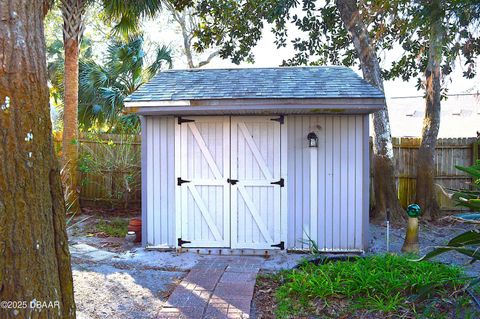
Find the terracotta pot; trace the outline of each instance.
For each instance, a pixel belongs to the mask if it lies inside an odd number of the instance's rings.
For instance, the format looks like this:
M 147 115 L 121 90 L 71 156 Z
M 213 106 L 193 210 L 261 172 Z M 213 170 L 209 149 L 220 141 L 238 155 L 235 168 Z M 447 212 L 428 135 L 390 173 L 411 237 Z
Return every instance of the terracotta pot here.
M 142 222 L 140 218 L 132 218 L 129 223 L 128 227 L 128 231 L 134 231 L 136 235 L 135 242 L 141 242 L 142 234 Z

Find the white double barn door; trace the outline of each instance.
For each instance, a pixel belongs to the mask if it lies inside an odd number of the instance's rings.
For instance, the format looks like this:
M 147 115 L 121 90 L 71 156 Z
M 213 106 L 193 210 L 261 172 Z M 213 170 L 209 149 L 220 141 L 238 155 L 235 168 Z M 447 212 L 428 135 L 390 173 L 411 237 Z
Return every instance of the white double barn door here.
M 178 172 L 177 185 L 179 200 L 177 204 L 177 220 L 180 224 L 181 238 L 184 242 L 183 247 L 211 247 L 269 249 L 282 241 L 281 212 L 281 189 L 283 180 L 281 174 L 281 124 L 270 117 L 249 116 L 222 117 L 188 117 L 179 121 L 179 153 L 176 160 L 180 168 Z

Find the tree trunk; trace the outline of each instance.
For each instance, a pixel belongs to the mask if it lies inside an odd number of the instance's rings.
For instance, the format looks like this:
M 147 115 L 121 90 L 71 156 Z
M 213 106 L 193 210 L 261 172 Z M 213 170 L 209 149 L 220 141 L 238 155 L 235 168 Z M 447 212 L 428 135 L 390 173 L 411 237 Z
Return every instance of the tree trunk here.
M 425 114 L 422 131 L 422 138 L 416 161 L 417 174 L 416 195 L 417 204 L 422 208 L 422 214 L 425 219 L 431 221 L 435 220 L 439 213 L 439 207 L 436 197 L 436 190 L 434 182 L 435 172 L 435 163 L 434 158 L 436 145 L 440 124 L 441 102 L 441 76 L 442 44 L 443 34 L 442 20 L 437 16 L 439 11 L 439 2 L 435 0 L 434 5 L 437 7 L 431 12 L 435 20 L 432 24 L 430 34 L 429 60 L 425 74 L 426 78 L 426 101 Z
M 387 105 L 385 104 L 383 109 L 374 113 L 373 118 L 374 131 L 373 138 L 373 176 L 375 203 L 372 213 L 373 220 L 385 220 L 387 211 L 390 211 L 391 222 L 399 222 L 405 220 L 405 213 L 399 202 L 397 192 L 395 180 L 395 170 L 393 158 L 393 147 Z M 354 44 L 360 63 L 364 79 L 369 83 L 383 91 L 384 91 L 383 82 L 381 75 L 381 71 L 375 49 L 371 46 L 369 36 L 357 6 L 356 0 L 336 0 L 336 6 L 342 20 Z
M 0 300 L 13 302 L 0 304 L 0 318 L 75 318 L 75 306 L 73 296 L 73 286 L 67 235 L 65 229 L 65 209 L 60 181 L 58 164 L 54 153 L 49 106 L 49 93 L 47 85 L 45 42 L 43 28 L 43 20 L 47 2 L 43 0 L 17 0 L 13 1 L 0 1 L 0 183 Z
M 183 51 L 185 55 L 187 62 L 188 68 L 192 69 L 195 68 L 200 68 L 210 63 L 212 59 L 220 54 L 220 50 L 216 50 L 209 54 L 207 58 L 201 61 L 196 65 L 194 61 L 193 52 L 192 41 L 194 37 L 192 29 L 189 29 L 188 24 L 191 26 L 196 26 L 197 24 L 195 20 L 193 20 L 195 15 L 191 10 L 191 8 L 185 8 L 180 13 L 175 7 L 175 5 L 166 0 L 165 5 L 172 15 L 174 19 L 179 25 L 182 33 L 183 43 Z
M 61 0 L 61 7 L 64 24 L 63 32 L 64 38 L 65 65 L 64 90 L 63 136 L 62 141 L 63 164 L 67 175 L 67 181 L 68 185 L 64 185 L 69 192 L 79 193 L 77 168 L 78 158 L 78 98 L 79 56 L 79 48 L 84 29 L 84 25 L 83 20 L 85 12 L 85 0 Z M 72 196 L 71 210 L 75 212 L 79 210 L 78 196 Z

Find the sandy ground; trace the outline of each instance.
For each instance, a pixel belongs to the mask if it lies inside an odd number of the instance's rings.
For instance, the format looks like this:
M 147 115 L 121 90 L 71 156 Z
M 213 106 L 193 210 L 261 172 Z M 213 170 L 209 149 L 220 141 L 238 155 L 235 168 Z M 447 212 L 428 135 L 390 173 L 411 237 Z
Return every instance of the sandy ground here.
M 420 255 L 423 255 L 432 250 L 435 246 L 444 245 L 452 238 L 468 230 L 476 228 L 473 225 L 457 223 L 447 223 L 441 226 L 429 225 L 420 225 L 419 239 L 420 245 Z M 468 275 L 476 276 L 480 275 L 480 262 L 470 264 L 471 259 L 467 256 L 454 252 L 449 252 L 435 257 L 435 260 L 445 263 L 463 266 Z M 367 254 L 383 253 L 387 252 L 386 235 L 386 227 L 370 224 L 370 232 L 369 249 Z M 406 229 L 404 228 L 391 229 L 390 236 L 390 251 L 396 253 L 400 253 L 404 240 Z
M 77 304 L 77 317 L 81 319 L 114 318 L 134 319 L 139 318 L 154 318 L 175 286 L 198 261 L 213 257 L 191 253 L 184 253 L 149 251 L 138 246 L 128 249 L 123 246 L 124 242 L 122 238 L 101 238 L 85 235 L 91 220 L 69 230 L 76 304 Z M 421 226 L 420 241 L 422 254 L 428 251 L 434 246 L 444 244 L 451 238 L 472 227 L 460 224 L 440 226 Z M 273 271 L 292 268 L 297 265 L 300 260 L 309 256 L 305 254 L 279 254 L 266 259 L 262 267 L 262 271 Z M 367 254 L 386 253 L 386 227 L 377 225 L 370 225 L 370 246 Z M 480 263 L 469 265 L 469 258 L 452 252 L 438 257 L 439 261 L 465 266 L 466 272 L 471 275 L 480 274 Z M 402 245 L 405 228 L 391 229 L 390 241 L 391 252 L 399 253 Z
M 155 318 L 167 299 L 170 293 L 192 267 L 201 260 L 216 257 L 191 253 L 163 252 L 151 250 L 146 250 L 138 246 L 131 248 L 125 248 L 123 238 L 103 238 L 89 235 L 96 218 L 92 218 L 69 229 L 69 238 L 77 313 L 78 319 L 123 318 L 128 319 Z M 263 268 L 270 271 L 294 267 L 304 255 L 291 255 L 279 254 L 265 260 Z M 76 220 L 81 220 L 86 216 L 79 216 Z

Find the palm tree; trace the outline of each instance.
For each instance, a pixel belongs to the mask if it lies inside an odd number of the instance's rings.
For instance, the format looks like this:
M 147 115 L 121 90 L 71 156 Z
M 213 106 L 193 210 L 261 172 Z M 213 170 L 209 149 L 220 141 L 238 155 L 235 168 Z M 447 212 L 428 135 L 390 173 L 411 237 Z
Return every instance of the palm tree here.
M 137 90 L 139 86 L 151 79 L 164 65 L 172 66 L 171 52 L 166 46 L 156 46 L 153 61 L 147 65 L 147 55 L 143 48 L 143 38 L 139 37 L 124 43 L 116 40 L 109 45 L 106 57 L 102 64 L 92 59 L 85 59 L 80 62 L 79 90 L 80 94 L 79 105 L 79 119 L 83 130 L 88 130 L 92 128 L 103 129 L 109 132 L 123 130 L 138 131 L 138 119 L 136 115 L 122 115 L 123 99 Z
M 78 150 L 77 140 L 78 134 L 78 96 L 79 54 L 80 45 L 85 27 L 84 23 L 86 7 L 94 0 L 60 0 L 63 19 L 64 24 L 63 29 L 65 58 L 64 81 L 64 98 L 63 133 L 62 143 L 63 153 L 63 160 L 69 183 L 68 187 L 73 190 L 77 190 L 77 172 Z M 117 23 L 116 29 L 125 35 L 131 33 L 138 33 L 141 18 L 155 15 L 160 8 L 160 0 L 126 0 L 122 1 L 112 0 L 103 0 L 102 5 L 107 18 Z M 78 210 L 79 206 L 77 202 L 73 207 L 73 210 Z
M 85 11 L 87 6 L 87 0 L 61 0 L 61 10 L 63 18 L 63 38 L 65 59 L 64 68 L 64 101 L 63 124 L 62 153 L 64 167 L 67 176 L 68 188 L 74 191 L 77 191 L 77 173 L 78 145 L 77 141 L 78 135 L 78 92 L 79 56 L 80 44 L 83 36 Z M 73 211 L 78 211 L 79 206 L 78 201 L 72 207 Z

